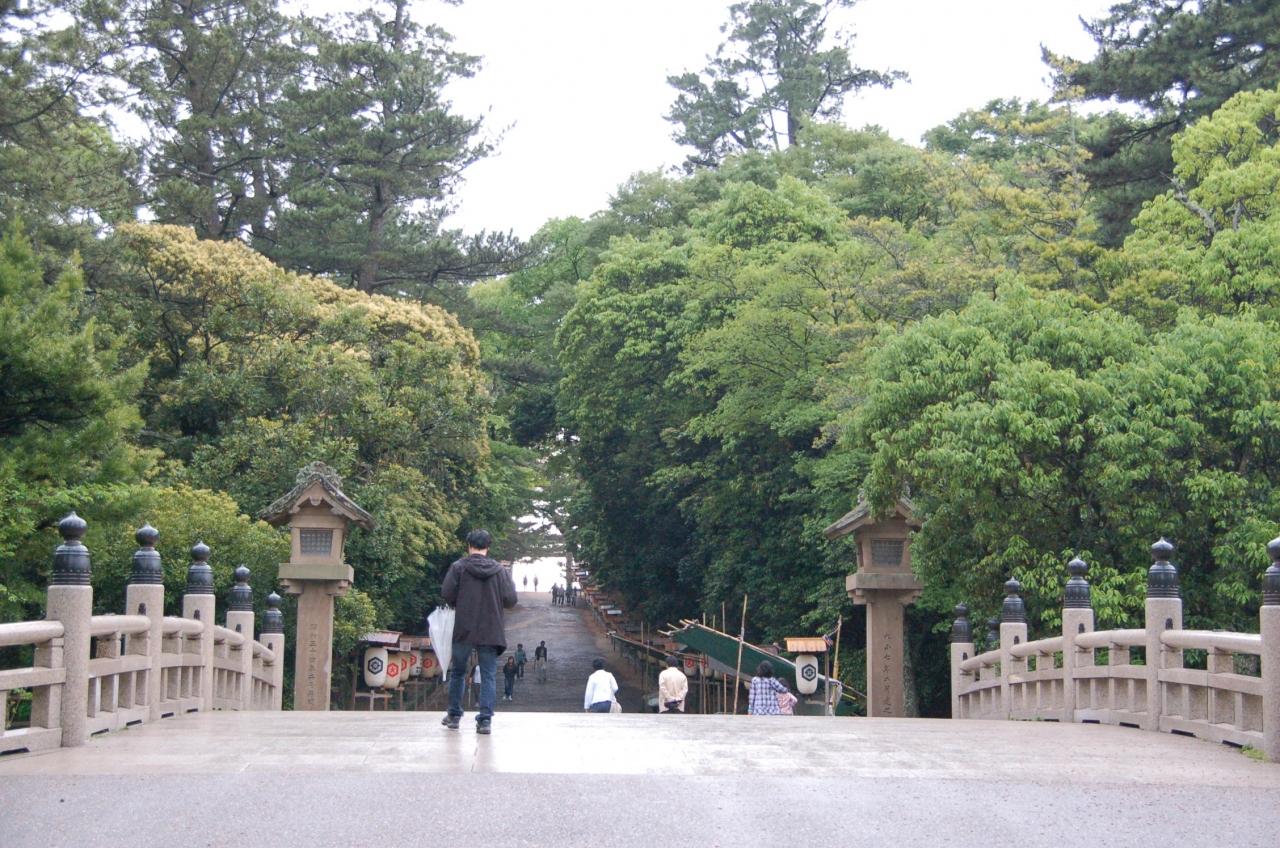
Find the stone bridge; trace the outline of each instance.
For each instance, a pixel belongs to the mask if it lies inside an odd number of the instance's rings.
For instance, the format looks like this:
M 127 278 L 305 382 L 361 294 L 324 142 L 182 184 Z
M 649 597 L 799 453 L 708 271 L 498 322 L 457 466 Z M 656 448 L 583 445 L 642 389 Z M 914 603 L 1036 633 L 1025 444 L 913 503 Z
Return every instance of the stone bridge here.
M 1183 632 L 1164 547 L 1157 552 L 1146 630 L 1093 631 L 1082 564 L 1072 563 L 1063 636 L 1029 642 L 1017 587 L 1012 585 L 987 651 L 977 654 L 966 616 L 958 617 L 953 641 L 953 705 L 964 721 L 912 719 L 500 712 L 492 736 L 443 729 L 433 713 L 280 712 L 283 635 L 277 599 L 272 599 L 257 641 L 246 573 L 238 573 L 223 626 L 216 625 L 208 548 L 195 546 L 181 616 L 165 617 L 154 530 L 142 528 L 123 615 L 94 616 L 83 521 L 68 516 L 54 561 L 46 621 L 0 625 L 0 645 L 34 645 L 33 666 L 0 671 L 0 691 L 30 689 L 34 700 L 31 728 L 5 729 L 0 764 L 0 846 L 219 845 L 284 838 L 298 845 L 400 844 L 609 846 L 787 844 L 1098 846 L 1139 844 L 1273 846 L 1280 831 L 1280 766 L 1218 742 L 1266 751 L 1275 730 L 1280 543 L 1267 577 L 1260 635 Z M 1206 670 L 1182 669 L 1178 652 L 1203 645 L 1211 660 Z M 1157 661 L 1139 665 L 1130 652 L 1139 647 Z M 1218 655 L 1258 657 L 1252 664 Z

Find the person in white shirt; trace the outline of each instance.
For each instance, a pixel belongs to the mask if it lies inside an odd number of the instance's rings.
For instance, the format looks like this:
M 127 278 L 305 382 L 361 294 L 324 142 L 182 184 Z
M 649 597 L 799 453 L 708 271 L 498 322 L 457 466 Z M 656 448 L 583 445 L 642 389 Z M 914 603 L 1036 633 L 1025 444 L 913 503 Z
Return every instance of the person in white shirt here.
M 688 690 L 688 680 L 681 667 L 681 662 L 679 658 L 673 655 L 667 658 L 668 667 L 658 677 L 658 713 L 683 713 Z
M 613 675 L 605 669 L 605 661 L 601 658 L 595 658 L 593 662 L 593 672 L 588 678 L 584 696 L 584 711 L 602 713 L 610 713 L 619 686 Z

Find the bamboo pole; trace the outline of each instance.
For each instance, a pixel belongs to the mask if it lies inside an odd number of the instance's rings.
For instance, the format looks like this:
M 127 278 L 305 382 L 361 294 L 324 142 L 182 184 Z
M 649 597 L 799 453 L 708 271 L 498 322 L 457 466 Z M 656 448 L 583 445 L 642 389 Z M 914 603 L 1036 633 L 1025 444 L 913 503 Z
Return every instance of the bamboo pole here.
M 836 679 L 839 680 L 839 664 L 840 644 L 843 618 L 842 613 L 838 616 L 838 621 L 836 631 L 833 669 L 833 673 Z M 832 714 L 835 715 L 835 706 L 833 703 L 832 708 Z M 828 680 L 828 687 L 830 684 L 830 680 Z
M 735 716 L 737 713 L 741 684 L 741 664 L 744 645 L 745 631 L 745 623 L 747 608 L 748 596 L 744 594 L 742 611 L 738 643 L 738 649 L 735 672 L 735 677 L 734 700 L 733 707 Z

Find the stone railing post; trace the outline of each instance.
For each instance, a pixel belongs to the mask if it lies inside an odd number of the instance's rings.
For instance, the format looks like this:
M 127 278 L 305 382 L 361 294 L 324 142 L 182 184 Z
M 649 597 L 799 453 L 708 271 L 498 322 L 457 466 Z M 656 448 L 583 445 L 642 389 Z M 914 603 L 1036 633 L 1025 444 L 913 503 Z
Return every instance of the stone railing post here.
M 972 673 L 961 670 L 961 663 L 975 655 L 975 650 L 967 605 L 960 603 L 954 609 L 955 615 L 951 635 L 950 657 L 951 661 L 951 718 L 958 719 L 966 717 L 960 699 L 960 690 L 973 679 Z
M 1267 544 L 1272 563 L 1264 575 L 1262 603 L 1260 611 L 1260 630 L 1262 642 L 1263 726 L 1263 747 L 1265 756 L 1273 762 L 1280 763 L 1280 537 Z
M 61 745 L 68 747 L 83 745 L 87 738 L 88 690 L 92 611 L 91 562 L 89 552 L 81 542 L 88 525 L 73 512 L 59 522 L 58 529 L 64 541 L 56 548 L 47 596 L 46 619 L 60 621 L 64 629 L 63 637 L 41 646 L 36 651 L 35 664 L 55 667 L 59 662 L 65 670 L 65 681 L 61 687 L 49 686 L 37 689 L 32 703 L 32 723 L 40 726 L 61 728 Z
M 1006 719 L 1011 717 L 1014 707 L 1011 694 L 1010 679 L 1012 675 L 1025 673 L 1027 667 L 1026 658 L 1015 658 L 1011 652 L 1012 646 L 1026 642 L 1027 630 L 1025 604 L 1020 596 L 1021 584 L 1016 579 L 1012 578 L 1004 584 L 1005 597 L 1002 606 L 999 630 L 999 641 L 1001 656 L 1001 700 L 1000 715 Z
M 240 634 L 245 638 L 238 653 L 241 675 L 237 697 L 240 704 L 239 709 L 243 711 L 252 710 L 254 618 L 252 591 L 248 581 L 251 575 L 250 570 L 242 564 L 234 572 L 235 582 L 230 593 L 225 627 Z
M 1151 546 L 1153 563 L 1149 570 L 1145 616 L 1146 644 L 1145 648 L 1147 729 L 1158 731 L 1164 711 L 1164 692 L 1158 676 L 1161 669 L 1182 667 L 1182 655 L 1180 650 L 1165 649 L 1160 636 L 1165 630 L 1182 629 L 1182 605 L 1177 571 L 1170 559 L 1174 552 L 1173 544 L 1162 538 Z
M 261 641 L 273 654 L 271 703 L 269 709 L 276 710 L 282 709 L 282 702 L 285 658 L 284 660 L 285 641 L 283 615 L 280 610 L 281 597 L 273 591 L 266 598 L 267 609 L 264 615 Z
M 186 589 L 183 599 L 183 617 L 201 621 L 203 628 L 197 639 L 199 647 L 200 663 L 199 697 L 202 711 L 210 711 L 213 707 L 215 602 L 213 572 L 208 563 L 211 549 L 199 540 L 191 550 L 192 561 L 189 566 Z
M 1094 613 L 1092 609 L 1090 587 L 1086 579 L 1088 565 L 1077 556 L 1068 563 L 1069 578 L 1064 589 L 1064 605 L 1062 614 L 1063 698 L 1062 721 L 1071 722 L 1076 720 L 1077 696 L 1076 669 L 1093 665 L 1093 650 L 1076 650 L 1075 641 L 1078 636 L 1093 631 L 1095 626 Z
M 125 614 L 147 616 L 151 623 L 146 635 L 127 636 L 126 653 L 147 655 L 148 667 L 140 694 L 145 697 L 150 721 L 159 720 L 161 711 L 162 649 L 164 609 L 164 590 L 161 557 L 154 547 L 160 533 L 147 523 L 135 533 L 135 539 L 140 546 L 132 557 L 132 569 L 126 590 Z

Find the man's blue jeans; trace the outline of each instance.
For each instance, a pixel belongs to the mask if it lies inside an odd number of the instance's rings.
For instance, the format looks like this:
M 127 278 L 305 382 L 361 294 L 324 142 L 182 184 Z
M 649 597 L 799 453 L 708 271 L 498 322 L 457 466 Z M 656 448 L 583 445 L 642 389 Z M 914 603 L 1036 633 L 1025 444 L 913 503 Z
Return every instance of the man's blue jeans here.
M 494 646 L 477 646 L 467 643 L 453 642 L 453 650 L 449 671 L 448 689 L 449 699 L 448 712 L 450 716 L 459 717 L 463 715 L 462 703 L 467 681 L 467 664 L 473 649 L 477 655 L 481 678 L 477 723 L 488 723 L 492 718 L 497 695 L 496 684 L 496 673 L 497 651 Z

